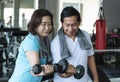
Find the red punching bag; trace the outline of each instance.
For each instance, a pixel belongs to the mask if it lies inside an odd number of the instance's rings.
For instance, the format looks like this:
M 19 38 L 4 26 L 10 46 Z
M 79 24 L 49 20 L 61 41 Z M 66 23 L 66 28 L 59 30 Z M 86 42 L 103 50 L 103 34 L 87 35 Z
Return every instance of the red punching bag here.
M 96 24 L 95 22 L 96 28 L 96 49 L 99 50 L 106 49 L 106 23 L 102 15 L 100 13 L 100 19 L 96 20 Z M 102 6 L 100 9 L 103 14 L 102 10 Z
M 106 27 L 105 20 L 100 19 L 96 21 L 96 49 L 106 49 Z

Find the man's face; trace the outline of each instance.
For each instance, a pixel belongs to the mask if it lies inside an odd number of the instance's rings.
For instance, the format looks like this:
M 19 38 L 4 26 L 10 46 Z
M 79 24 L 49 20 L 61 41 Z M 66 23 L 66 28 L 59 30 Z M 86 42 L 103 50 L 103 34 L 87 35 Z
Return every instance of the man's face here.
M 69 37 L 73 39 L 74 39 L 79 28 L 80 23 L 78 21 L 76 16 L 71 16 L 69 17 L 65 17 L 63 20 L 62 26 L 63 26 L 64 33 Z

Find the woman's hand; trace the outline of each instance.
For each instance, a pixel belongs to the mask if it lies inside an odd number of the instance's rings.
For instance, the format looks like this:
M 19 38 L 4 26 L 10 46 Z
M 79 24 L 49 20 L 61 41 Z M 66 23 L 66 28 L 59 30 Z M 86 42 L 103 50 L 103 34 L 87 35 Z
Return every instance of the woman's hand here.
M 54 70 L 53 65 L 41 65 L 42 69 L 42 71 L 38 74 L 34 74 L 34 72 L 32 70 L 31 73 L 34 77 L 35 76 L 43 76 L 48 75 L 54 72 Z
M 44 73 L 48 75 L 49 74 L 53 73 L 54 72 L 54 68 L 53 65 L 44 65 L 40 66 L 44 69 L 42 69 Z

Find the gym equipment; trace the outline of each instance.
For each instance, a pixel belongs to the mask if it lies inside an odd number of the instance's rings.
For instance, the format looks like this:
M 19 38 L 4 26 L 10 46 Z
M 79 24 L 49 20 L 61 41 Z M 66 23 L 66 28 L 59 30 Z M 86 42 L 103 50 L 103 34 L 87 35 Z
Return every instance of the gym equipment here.
M 5 37 L 0 37 L 0 45 L 2 45 L 4 49 L 5 48 L 6 48 L 8 44 L 7 45 L 7 41 Z
M 55 72 L 63 73 L 66 72 L 66 71 L 68 64 L 67 60 L 63 59 L 61 60 L 57 63 L 53 65 L 54 69 L 54 73 Z M 32 71 L 36 74 L 38 74 L 42 71 L 42 67 L 38 64 L 37 64 L 32 67 Z
M 81 65 L 77 65 L 75 69 L 75 72 L 74 77 L 77 79 L 81 79 L 83 77 L 85 70 L 83 66 Z
M 4 27 L 6 28 L 0 28 L 0 75 L 5 73 L 9 74 L 7 75 L 9 79 L 10 76 L 11 78 L 12 72 L 13 74 L 16 59 L 18 54 L 18 50 L 21 42 L 25 37 L 28 33 L 27 31 L 23 31 L 19 29 L 21 28 L 10 28 Z
M 68 62 L 64 59 L 62 60 L 61 60 L 56 64 L 54 64 L 54 68 L 55 72 L 64 73 L 65 73 L 68 65 Z M 78 65 L 75 67 L 75 71 L 74 76 L 76 79 L 79 79 L 83 77 L 85 70 L 83 66 L 82 65 Z
M 58 72 L 62 74 L 63 73 L 65 73 L 67 68 L 68 64 L 67 60 L 63 59 L 64 60 L 60 60 L 57 64 L 54 64 L 54 68 L 55 72 Z M 83 66 L 82 65 L 78 65 L 75 67 L 75 71 L 74 76 L 76 79 L 79 79 L 83 77 L 85 70 Z
M 13 31 L 12 34 L 12 36 L 26 36 L 28 33 L 28 31 Z
M 15 31 L 19 31 L 21 29 L 19 28 L 0 28 L 0 32 L 8 32 Z
M 25 37 L 28 33 L 28 31 L 23 31 L 19 28 L 10 28 L 4 27 L 6 28 L 0 28 L 0 75 L 5 74 L 3 73 L 7 73 L 8 78 L 10 78 L 14 70 L 15 64 L 16 59 L 18 54 L 18 50 L 21 42 Z
M 105 20 L 97 20 L 96 23 L 96 49 L 106 49 L 106 31 Z
M 65 73 L 67 68 L 68 64 L 67 60 L 63 59 L 61 60 L 57 63 L 53 65 L 54 69 L 54 72 Z
M 94 50 L 95 52 L 95 56 L 97 66 L 100 66 L 96 68 L 98 69 L 98 73 L 100 80 L 98 81 L 103 82 L 107 82 L 107 81 L 103 79 L 115 78 L 120 77 L 120 70 L 119 72 L 120 68 L 120 48 L 113 48 L 112 46 L 112 49 L 98 50 Z M 102 72 L 99 71 L 99 68 L 104 71 L 104 72 L 108 78 L 105 78 L 104 73 L 102 76 Z M 102 63 L 103 61 L 102 65 L 101 62 L 102 61 L 98 60 L 102 58 L 97 59 L 99 58 L 96 59 L 96 57 L 98 57 L 99 56 L 103 56 Z M 102 55 L 97 54 L 99 51 L 101 53 L 102 51 Z
M 42 67 L 38 64 L 35 64 L 32 68 L 32 72 L 33 70 L 34 74 L 38 74 L 42 71 Z
M 3 52 L 3 50 L 0 50 L 0 77 L 2 75 L 3 71 L 3 65 L 2 67 L 3 61 L 3 55 L 1 55 Z
M 100 49 L 106 49 L 106 23 L 105 25 L 106 22 L 101 14 L 102 13 L 103 13 L 102 9 L 103 10 L 101 6 L 99 13 L 100 13 L 100 19 L 96 20 L 96 24 L 95 22 L 96 26 L 96 49 L 102 50 Z

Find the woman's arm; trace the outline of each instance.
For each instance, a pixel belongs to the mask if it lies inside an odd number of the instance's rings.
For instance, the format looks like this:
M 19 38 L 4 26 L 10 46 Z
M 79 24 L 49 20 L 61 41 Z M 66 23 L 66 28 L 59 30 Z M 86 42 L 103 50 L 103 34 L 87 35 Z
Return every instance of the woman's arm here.
M 93 82 L 99 82 L 97 71 L 95 62 L 94 57 L 95 56 L 89 56 L 88 59 L 88 66 L 93 76 Z
M 37 52 L 33 51 L 27 51 L 26 54 L 29 62 L 31 66 L 31 70 L 32 68 L 35 64 L 39 64 L 39 54 Z M 33 71 L 31 71 L 32 75 L 37 76 L 42 76 L 47 75 L 53 72 L 54 70 L 52 65 L 41 65 L 42 69 L 41 73 L 37 74 L 34 74 Z

